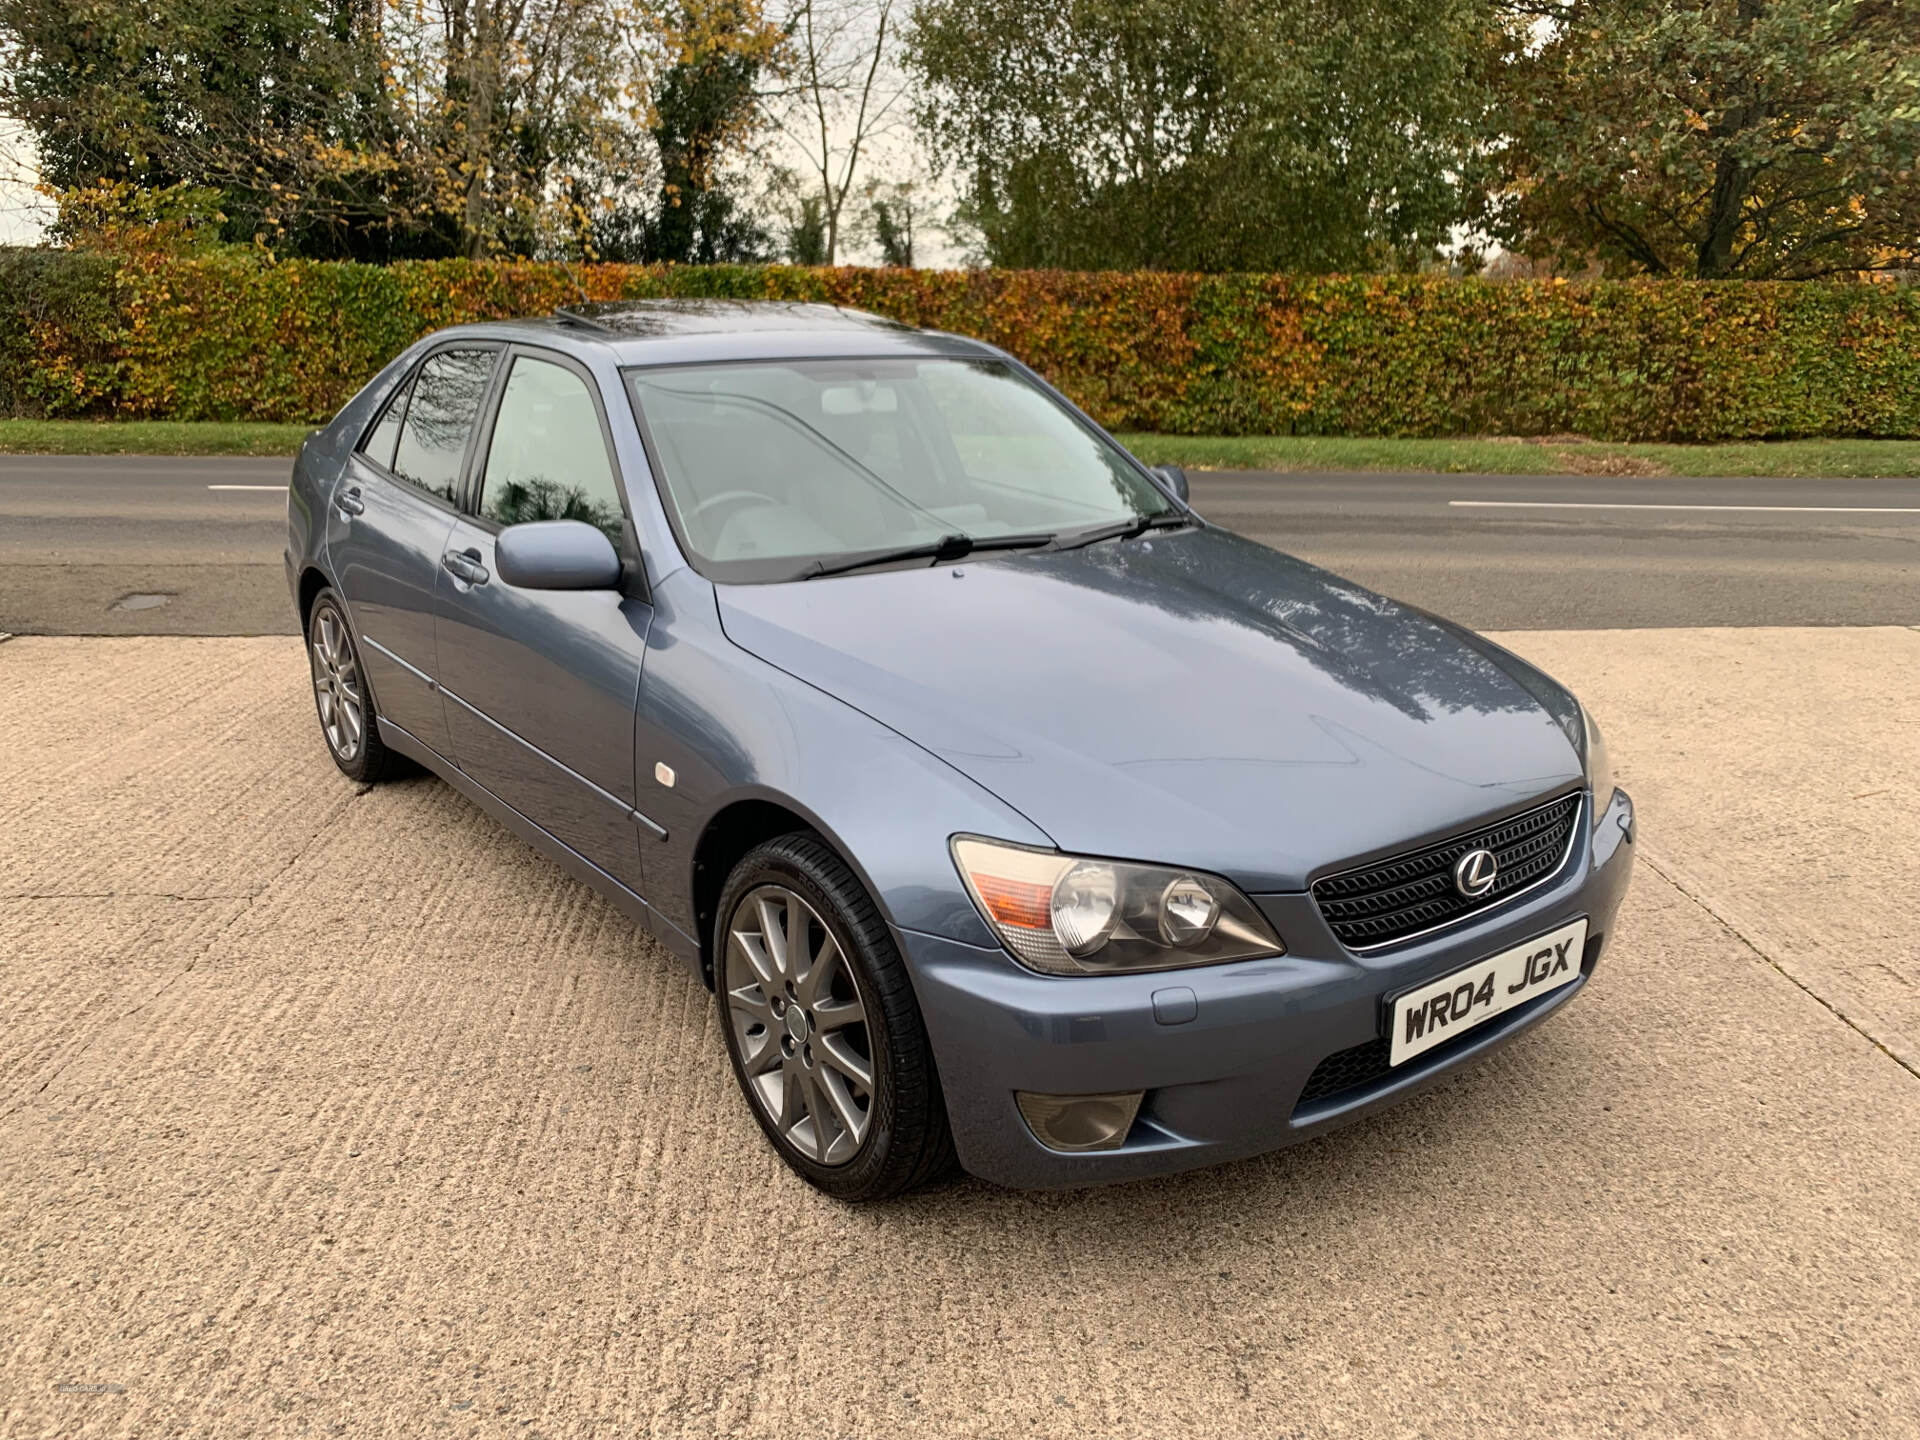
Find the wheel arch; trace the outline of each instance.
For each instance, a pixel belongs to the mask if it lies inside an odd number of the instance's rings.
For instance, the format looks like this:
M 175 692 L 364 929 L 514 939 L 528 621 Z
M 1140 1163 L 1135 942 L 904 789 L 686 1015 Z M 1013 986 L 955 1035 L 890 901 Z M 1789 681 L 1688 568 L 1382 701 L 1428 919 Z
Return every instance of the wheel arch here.
M 820 840 L 846 865 L 892 927 L 886 907 L 872 880 L 830 828 L 786 796 L 768 793 L 738 797 L 725 804 L 708 819 L 693 849 L 691 885 L 702 974 L 710 989 L 715 983 L 715 939 L 718 903 L 728 878 L 741 859 L 761 844 L 785 834 L 806 833 Z
M 322 590 L 330 588 L 334 590 L 346 619 L 350 635 L 352 635 L 354 619 L 345 597 L 335 582 L 310 560 L 300 574 L 297 594 L 302 640 L 305 645 L 313 604 Z M 378 696 L 374 689 L 371 675 L 367 673 L 363 662 L 361 669 L 361 682 L 365 689 L 371 717 L 377 719 L 379 711 Z M 354 644 L 359 645 L 358 637 L 354 636 Z
M 317 566 L 309 564 L 300 575 L 298 585 L 298 605 L 302 634 L 305 634 L 313 603 L 321 590 L 330 586 L 332 582 Z

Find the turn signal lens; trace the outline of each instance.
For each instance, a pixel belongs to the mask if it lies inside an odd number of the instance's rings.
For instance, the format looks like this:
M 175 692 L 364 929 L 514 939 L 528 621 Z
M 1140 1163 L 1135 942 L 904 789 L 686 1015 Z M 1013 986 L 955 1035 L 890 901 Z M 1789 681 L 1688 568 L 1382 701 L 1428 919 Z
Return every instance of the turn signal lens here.
M 1000 924 L 1031 929 L 1046 929 L 1051 925 L 1050 912 L 1052 885 L 988 875 L 980 878 L 978 896 L 990 919 Z
M 1232 884 L 1220 878 L 1153 865 L 1092 859 L 958 835 L 951 843 L 955 863 L 984 917 L 1011 954 L 1033 969 L 1058 976 L 1159 970 L 1284 954 L 1284 947 L 1257 908 Z

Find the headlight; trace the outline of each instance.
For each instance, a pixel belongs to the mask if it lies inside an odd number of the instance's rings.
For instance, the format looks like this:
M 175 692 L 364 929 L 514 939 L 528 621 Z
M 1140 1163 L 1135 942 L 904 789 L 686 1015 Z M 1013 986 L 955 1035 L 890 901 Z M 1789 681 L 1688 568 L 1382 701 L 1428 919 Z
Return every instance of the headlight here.
M 1236 887 L 1217 877 L 1176 868 L 1085 858 L 962 836 L 951 841 L 955 863 L 982 914 L 1008 949 L 1031 968 L 1053 975 L 1103 974 L 1167 969 L 1284 954 L 1284 947 L 1255 906 Z
M 1615 789 L 1611 761 L 1599 728 L 1583 705 L 1581 711 L 1584 728 L 1583 752 L 1587 778 L 1593 795 L 1593 823 L 1597 826 L 1609 807 Z

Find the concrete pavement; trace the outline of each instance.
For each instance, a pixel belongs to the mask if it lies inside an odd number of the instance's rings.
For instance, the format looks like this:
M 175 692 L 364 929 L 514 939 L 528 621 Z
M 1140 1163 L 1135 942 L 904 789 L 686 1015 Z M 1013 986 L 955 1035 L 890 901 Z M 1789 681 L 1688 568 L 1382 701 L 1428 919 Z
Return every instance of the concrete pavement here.
M 19 1436 L 206 1434 L 1004 1436 L 1902 1436 L 1920 1407 L 1920 1115 L 1911 884 L 1920 820 L 1910 756 L 1920 681 L 1920 632 L 1883 629 L 1532 632 L 1498 637 L 1570 682 L 1594 707 L 1641 808 L 1643 865 L 1607 959 L 1583 998 L 1501 1055 L 1389 1114 L 1285 1154 L 1163 1181 L 1081 1194 L 1016 1195 L 967 1181 L 876 1210 L 846 1211 L 787 1175 L 766 1149 L 728 1074 L 708 995 L 614 912 L 431 779 L 361 791 L 321 751 L 298 645 L 284 639 L 13 639 L 0 647 L 0 976 L 8 1001 L 0 1068 L 0 1434 Z
M 1215 473 L 1193 475 L 1195 504 L 1218 523 L 1477 628 L 1592 629 L 1692 625 L 1920 624 L 1920 480 L 1814 480 Z M 281 572 L 287 461 L 267 460 L 0 456 L 0 631 L 82 634 L 290 634 L 295 624 Z M 166 596 L 146 609 L 124 609 L 128 595 Z

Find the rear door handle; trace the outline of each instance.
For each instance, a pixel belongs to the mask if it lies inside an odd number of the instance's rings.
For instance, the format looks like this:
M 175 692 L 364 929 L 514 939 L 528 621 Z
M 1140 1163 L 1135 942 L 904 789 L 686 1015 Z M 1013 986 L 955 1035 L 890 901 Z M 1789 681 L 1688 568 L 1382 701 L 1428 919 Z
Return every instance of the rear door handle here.
M 442 555 L 442 566 L 451 574 L 470 585 L 477 586 L 486 584 L 491 577 L 487 568 L 482 564 L 477 550 L 449 551 Z
M 363 514 L 365 507 L 359 487 L 353 486 L 344 490 L 337 495 L 335 501 L 336 507 L 346 516 L 357 516 Z

